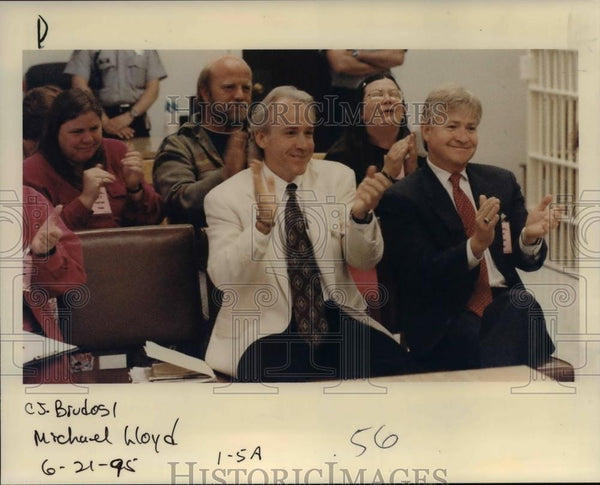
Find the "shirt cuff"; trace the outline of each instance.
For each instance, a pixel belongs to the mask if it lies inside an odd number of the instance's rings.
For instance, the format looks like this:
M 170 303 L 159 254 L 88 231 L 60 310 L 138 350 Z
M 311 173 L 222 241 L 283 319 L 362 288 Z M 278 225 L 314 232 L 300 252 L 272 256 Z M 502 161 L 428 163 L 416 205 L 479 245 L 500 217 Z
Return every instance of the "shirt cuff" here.
M 524 229 L 523 229 L 518 239 L 520 248 L 522 253 L 526 256 L 533 258 L 539 257 L 538 256 L 542 247 L 543 239 L 539 238 L 537 242 L 531 245 L 524 244 L 523 239 L 523 235 Z
M 354 232 L 362 235 L 362 237 L 369 241 L 374 241 L 377 237 L 377 233 L 379 225 L 376 216 L 371 217 L 368 222 L 357 222 L 351 215 L 346 223 L 347 225 L 346 231 L 342 229 L 342 233 L 346 233 L 347 236 L 350 232 Z
M 476 267 L 480 262 L 483 258 L 483 254 L 481 259 L 477 259 L 473 253 L 471 247 L 470 240 L 471 239 L 467 240 L 466 249 L 467 255 L 468 269 L 470 270 Z

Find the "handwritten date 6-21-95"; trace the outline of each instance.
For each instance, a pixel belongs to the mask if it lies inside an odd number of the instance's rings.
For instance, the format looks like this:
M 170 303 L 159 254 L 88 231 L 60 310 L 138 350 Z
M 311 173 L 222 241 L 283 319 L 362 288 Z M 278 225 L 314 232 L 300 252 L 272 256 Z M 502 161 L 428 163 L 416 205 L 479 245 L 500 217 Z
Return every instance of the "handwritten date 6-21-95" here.
M 75 460 L 67 464 L 51 464 L 49 460 L 45 459 L 41 465 L 41 470 L 44 475 L 51 476 L 61 472 L 70 472 L 76 474 L 84 472 L 93 472 L 105 468 L 113 469 L 119 478 L 122 471 L 134 472 L 136 471 L 133 467 L 134 463 L 139 459 L 135 458 L 126 459 L 120 458 L 115 458 L 109 461 L 105 460 L 101 462 L 96 462 L 93 460 Z

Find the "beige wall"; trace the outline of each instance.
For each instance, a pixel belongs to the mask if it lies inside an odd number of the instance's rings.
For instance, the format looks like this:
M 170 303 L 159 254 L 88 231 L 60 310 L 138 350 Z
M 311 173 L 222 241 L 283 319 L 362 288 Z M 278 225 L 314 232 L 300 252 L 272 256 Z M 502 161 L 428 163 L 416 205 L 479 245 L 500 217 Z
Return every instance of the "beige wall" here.
M 468 88 L 481 99 L 483 107 L 482 121 L 479 130 L 479 147 L 473 161 L 501 166 L 514 172 L 521 184 L 522 175 L 519 164 L 526 163 L 526 128 L 527 82 L 519 78 L 519 59 L 526 51 L 514 50 L 409 50 L 406 55 L 404 64 L 392 71 L 403 89 L 408 102 L 423 102 L 430 90 L 441 85 L 449 83 L 458 83 Z

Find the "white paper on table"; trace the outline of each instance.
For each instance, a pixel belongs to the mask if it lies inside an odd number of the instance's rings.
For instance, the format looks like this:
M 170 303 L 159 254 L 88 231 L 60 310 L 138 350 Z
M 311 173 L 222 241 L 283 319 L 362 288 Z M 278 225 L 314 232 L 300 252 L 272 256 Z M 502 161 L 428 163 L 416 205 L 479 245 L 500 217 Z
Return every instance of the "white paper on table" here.
M 100 370 L 109 369 L 119 369 L 127 367 L 127 354 L 116 354 L 114 355 L 102 355 L 98 357 L 98 366 Z
M 52 339 L 41 335 L 25 332 L 23 336 L 22 346 L 23 354 L 23 363 L 25 364 L 51 357 L 55 357 L 75 350 L 79 347 L 70 344 Z
M 214 372 L 203 360 L 182 353 L 177 351 L 166 348 L 150 341 L 146 341 L 144 348 L 148 357 L 152 358 L 203 374 L 212 378 L 216 379 Z

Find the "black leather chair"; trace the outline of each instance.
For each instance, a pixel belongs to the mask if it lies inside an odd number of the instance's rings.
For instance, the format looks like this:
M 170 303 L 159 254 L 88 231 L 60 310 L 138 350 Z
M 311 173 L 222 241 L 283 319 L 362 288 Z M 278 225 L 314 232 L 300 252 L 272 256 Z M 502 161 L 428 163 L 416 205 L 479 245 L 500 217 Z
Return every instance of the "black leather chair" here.
M 31 66 L 26 72 L 24 82 L 24 91 L 26 91 L 33 88 L 51 84 L 51 85 L 55 85 L 63 89 L 67 89 L 71 88 L 71 75 L 63 73 L 66 66 L 66 62 L 58 62 L 56 63 L 44 63 Z

